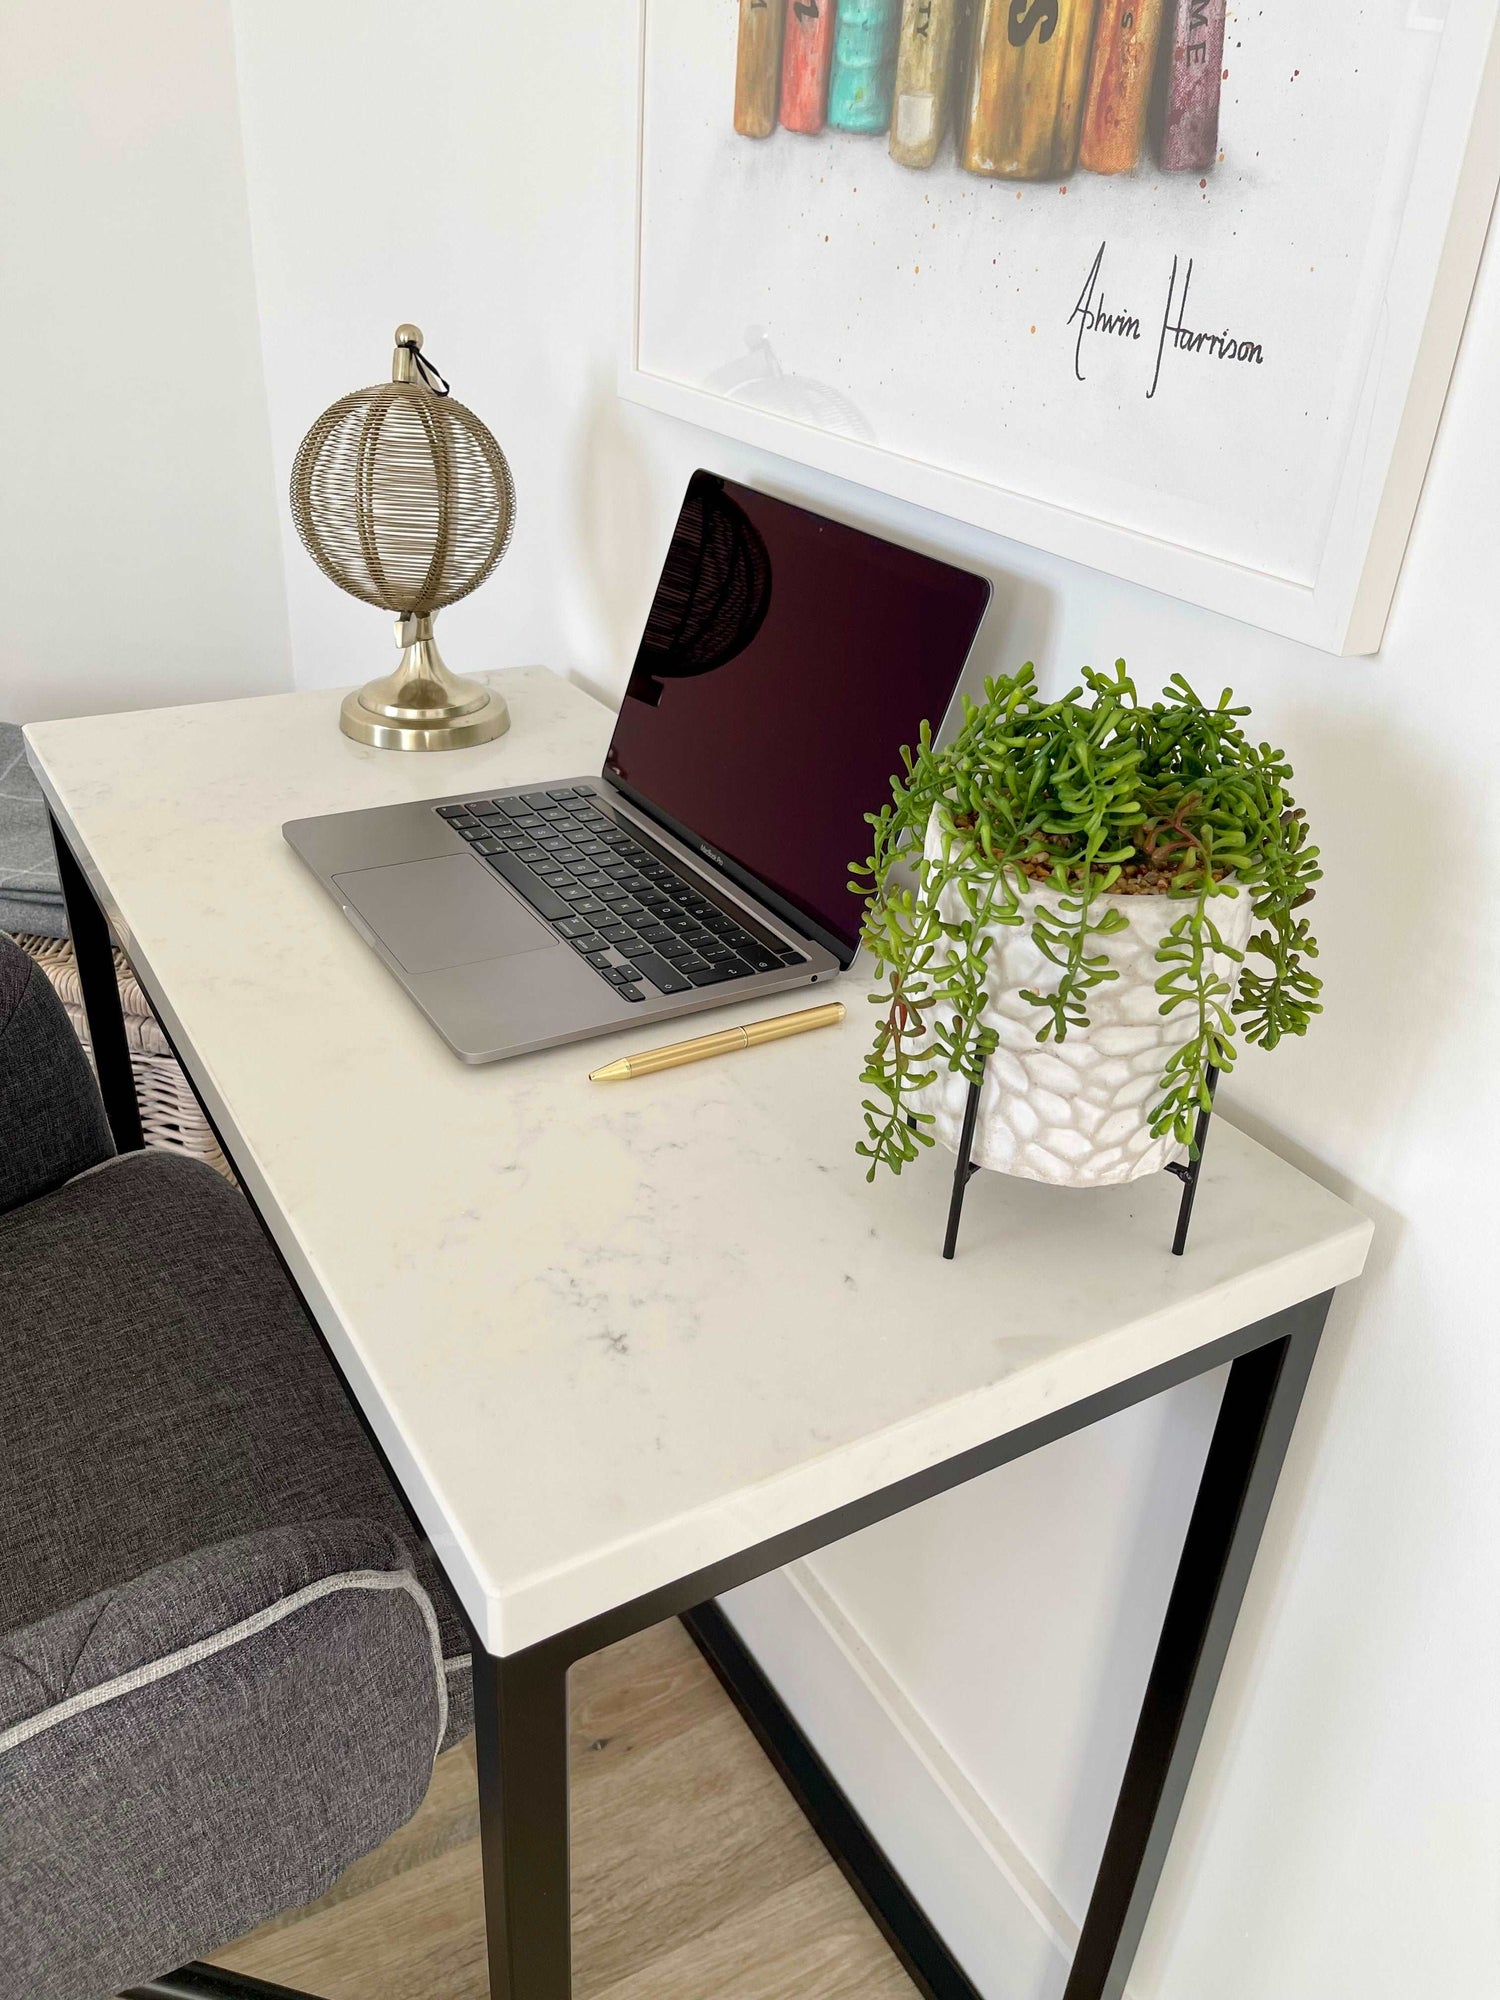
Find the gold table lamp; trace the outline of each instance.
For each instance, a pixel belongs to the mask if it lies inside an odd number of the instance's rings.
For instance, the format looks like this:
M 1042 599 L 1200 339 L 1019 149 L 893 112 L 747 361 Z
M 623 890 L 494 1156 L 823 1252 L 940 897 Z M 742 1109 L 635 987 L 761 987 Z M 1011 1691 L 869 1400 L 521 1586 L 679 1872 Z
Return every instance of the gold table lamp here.
M 299 447 L 292 472 L 290 501 L 300 538 L 323 573 L 354 597 L 396 613 L 395 637 L 403 655 L 396 670 L 346 697 L 339 724 L 350 738 L 382 748 L 432 750 L 467 747 L 496 738 L 510 726 L 505 700 L 480 681 L 456 676 L 443 664 L 432 632 L 435 613 L 476 589 L 492 572 L 511 541 L 516 497 L 508 464 L 496 440 L 476 415 L 449 395 L 447 384 L 422 354 L 422 330 L 405 323 L 396 329 L 391 381 L 346 395 L 318 417 Z

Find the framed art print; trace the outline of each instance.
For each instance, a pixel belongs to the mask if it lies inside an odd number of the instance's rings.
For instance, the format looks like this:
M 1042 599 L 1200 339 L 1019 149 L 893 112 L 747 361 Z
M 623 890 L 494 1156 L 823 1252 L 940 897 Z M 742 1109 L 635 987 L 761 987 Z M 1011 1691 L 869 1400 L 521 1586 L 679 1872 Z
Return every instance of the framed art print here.
M 623 392 L 636 400 L 1035 546 L 1340 653 L 1378 648 L 1453 363 L 1500 171 L 1500 0 L 1265 0 L 1258 7 L 1219 0 L 642 0 L 635 283 Z

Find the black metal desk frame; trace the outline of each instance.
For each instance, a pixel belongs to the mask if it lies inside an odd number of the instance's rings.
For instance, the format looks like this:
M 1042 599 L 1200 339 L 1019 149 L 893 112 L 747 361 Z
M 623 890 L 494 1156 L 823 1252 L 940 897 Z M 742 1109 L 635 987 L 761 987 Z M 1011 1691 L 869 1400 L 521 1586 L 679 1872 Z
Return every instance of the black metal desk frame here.
M 474 1635 L 473 1669 L 489 1975 L 493 2000 L 571 2000 L 567 1676 L 572 1663 L 674 1614 L 682 1620 L 926 2000 L 979 2000 L 972 1986 L 712 1600 L 719 1595 L 1228 1362 L 1230 1370 L 1064 2000 L 1120 2000 L 1163 1866 L 1332 1297 L 1327 1292 L 636 1599 L 514 1655 L 492 1656 Z M 144 1143 L 105 917 L 55 821 L 54 838 L 101 1090 L 117 1147 L 131 1151 Z M 132 1989 L 126 2000 L 309 2000 L 309 1996 L 197 1963 Z

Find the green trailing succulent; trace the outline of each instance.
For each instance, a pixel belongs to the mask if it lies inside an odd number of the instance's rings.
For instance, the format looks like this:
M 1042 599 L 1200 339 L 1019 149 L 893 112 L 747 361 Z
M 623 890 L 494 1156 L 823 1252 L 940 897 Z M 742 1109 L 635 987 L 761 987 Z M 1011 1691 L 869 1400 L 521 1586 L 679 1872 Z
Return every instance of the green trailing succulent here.
M 1117 976 L 1099 942 L 1127 926 L 1125 896 L 1166 893 L 1184 906 L 1158 946 L 1160 1012 L 1182 1015 L 1184 1039 L 1165 1064 L 1150 1130 L 1192 1146 L 1196 1114 L 1210 1104 L 1209 1070 L 1228 1071 L 1236 1060 L 1236 1034 L 1265 1049 L 1309 1026 L 1322 983 L 1306 964 L 1318 952 L 1302 911 L 1321 875 L 1304 816 L 1288 794 L 1292 773 L 1282 751 L 1249 742 L 1229 690 L 1210 708 L 1175 674 L 1159 702 L 1143 703 L 1120 660 L 1113 675 L 1085 668 L 1082 686 L 1049 703 L 1038 693 L 1033 666 L 986 682 L 984 702 L 965 701 L 963 725 L 949 746 L 937 750 L 924 722 L 916 750 L 903 749 L 904 778 L 892 780 L 892 802 L 869 816 L 874 849 L 849 886 L 865 903 L 862 933 L 880 979 L 876 1036 L 863 1076 L 869 1178 L 882 1162 L 898 1173 L 931 1139 L 931 1116 L 914 1108 L 914 1095 L 944 1068 L 977 1082 L 997 1035 L 983 1023 L 992 927 L 1030 925 L 1033 943 L 1057 973 L 1047 989 L 1020 995 L 1037 1011 L 1037 1040 L 1060 1042 L 1089 1023 L 1089 994 Z M 1217 966 L 1246 956 L 1227 945 L 1214 919 L 1216 898 L 1248 891 L 1256 925 L 1236 991 Z

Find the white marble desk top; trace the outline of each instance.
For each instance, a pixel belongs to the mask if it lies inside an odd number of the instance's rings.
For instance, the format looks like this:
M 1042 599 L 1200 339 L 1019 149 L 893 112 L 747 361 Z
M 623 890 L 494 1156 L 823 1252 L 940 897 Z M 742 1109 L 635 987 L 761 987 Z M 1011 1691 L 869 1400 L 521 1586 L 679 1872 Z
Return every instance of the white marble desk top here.
M 377 752 L 340 736 L 337 693 L 317 692 L 34 725 L 26 735 L 44 787 L 479 1631 L 494 1652 L 512 1652 L 1355 1276 L 1364 1264 L 1370 1224 L 1343 1203 L 1220 1119 L 1210 1146 L 1186 1258 L 1168 1255 L 1179 1184 L 1166 1176 L 1086 1193 L 982 1174 L 971 1185 L 957 1260 L 940 1259 L 952 1157 L 939 1152 L 872 1188 L 855 1153 L 867 1011 L 857 973 L 839 983 L 851 1015 L 843 1027 L 623 1085 L 590 1085 L 587 1070 L 631 1044 L 603 1040 L 475 1069 L 454 1059 L 282 840 L 291 817 L 558 778 L 600 768 L 611 713 L 542 668 L 502 676 L 514 727 L 496 744 L 437 756 Z M 784 1007 L 760 1002 L 705 1015 L 704 1030 Z

